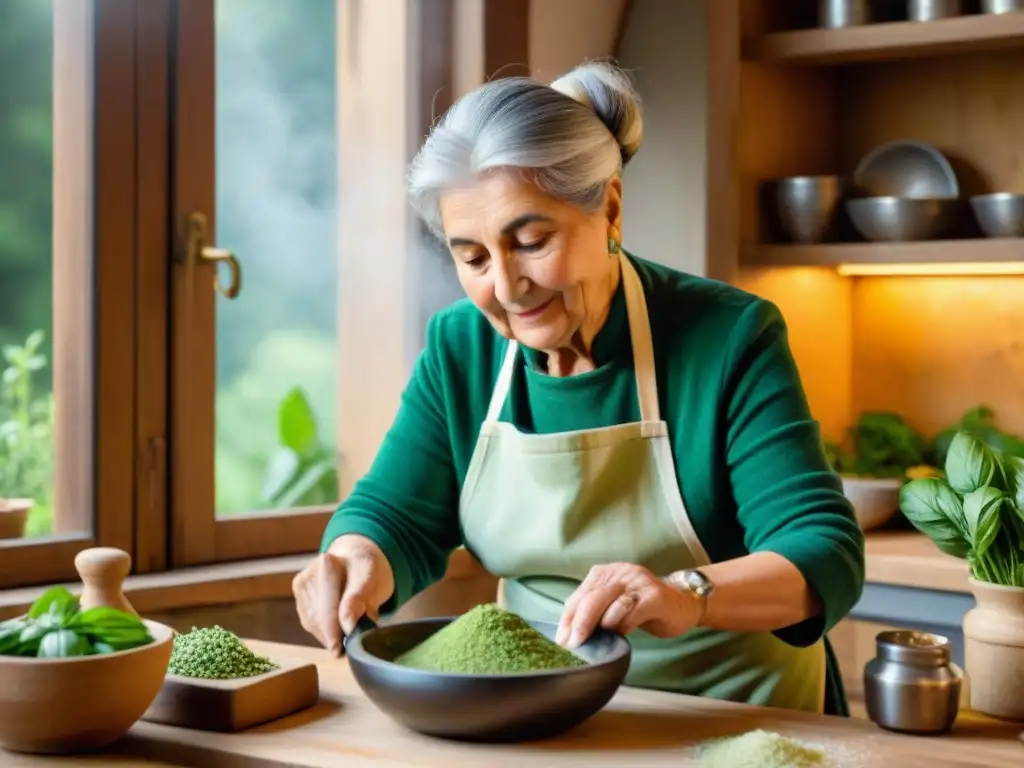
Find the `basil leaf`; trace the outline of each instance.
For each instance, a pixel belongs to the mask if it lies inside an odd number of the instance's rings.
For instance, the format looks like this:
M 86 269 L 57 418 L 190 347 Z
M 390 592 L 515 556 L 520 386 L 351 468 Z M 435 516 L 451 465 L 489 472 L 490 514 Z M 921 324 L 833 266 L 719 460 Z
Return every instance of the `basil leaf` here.
M 17 629 L 19 632 L 25 628 L 28 624 L 28 619 L 24 616 L 0 622 L 0 634 Z
M 99 629 L 104 629 L 110 631 L 124 629 L 145 631 L 145 624 L 137 617 L 116 609 L 104 606 L 98 606 L 76 614 L 68 623 L 69 628 L 81 629 L 90 632 Z
M 95 634 L 90 634 L 94 644 L 99 643 L 110 647 L 116 650 L 125 650 L 148 644 L 153 640 L 148 632 L 137 633 L 113 633 L 101 635 Z
M 960 499 L 943 479 L 935 478 L 923 478 L 908 482 L 900 489 L 899 502 L 901 511 L 916 528 L 933 540 L 942 552 L 964 559 L 970 549 L 968 538 L 968 526 Z
M 107 643 L 99 642 L 92 642 L 92 649 L 95 654 L 104 654 L 116 652 L 117 649 Z
M 71 594 L 66 588 L 58 586 L 49 589 L 33 603 L 28 613 L 28 618 L 35 619 L 47 614 L 69 616 L 78 611 L 78 598 Z
M 988 485 L 965 496 L 963 507 L 969 530 L 969 537 L 976 558 L 983 557 L 996 539 L 1002 526 L 1001 511 L 1007 499 L 1003 492 Z
M 26 621 L 19 619 L 13 619 L 0 624 L 0 655 L 11 655 L 16 653 L 20 645 L 20 637 L 26 626 Z
M 958 432 L 951 443 L 945 466 L 946 477 L 952 489 L 961 495 L 965 495 L 984 486 L 993 485 L 1004 486 L 1004 479 L 995 455 L 991 448 L 978 438 L 965 432 Z
M 27 643 L 41 638 L 53 630 L 54 628 L 45 623 L 31 623 L 23 629 L 20 634 L 19 638 L 22 643 Z
M 85 639 L 72 630 L 66 628 L 51 632 L 43 637 L 38 649 L 37 656 L 43 658 L 65 658 L 85 655 L 89 649 L 89 644 Z
M 44 637 L 50 633 L 58 629 L 48 621 L 38 621 L 29 623 L 22 631 L 19 636 L 19 646 L 17 652 L 20 655 L 35 655 Z
M 1018 511 L 1024 513 L 1024 458 L 1004 453 L 1000 458 L 1003 472 L 1007 482 L 1007 492 L 1012 496 L 1011 500 L 1016 506 Z
M 153 640 L 147 628 L 139 617 L 116 609 L 100 606 L 77 614 L 69 623 L 69 627 L 80 633 L 88 636 L 94 643 L 98 642 L 117 650 L 122 650 L 147 644 Z

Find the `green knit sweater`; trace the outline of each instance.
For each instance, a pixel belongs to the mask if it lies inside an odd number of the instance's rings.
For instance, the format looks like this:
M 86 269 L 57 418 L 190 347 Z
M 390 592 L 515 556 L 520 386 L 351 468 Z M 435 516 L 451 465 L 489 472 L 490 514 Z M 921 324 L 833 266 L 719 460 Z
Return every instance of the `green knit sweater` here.
M 652 329 L 661 413 L 668 426 L 681 492 L 695 530 L 711 560 L 716 562 L 760 551 L 773 551 L 793 562 L 823 602 L 824 616 L 775 633 L 793 645 L 811 645 L 843 618 L 860 598 L 864 580 L 864 540 L 838 478 L 827 464 L 818 424 L 812 417 L 788 343 L 785 322 L 775 305 L 728 285 L 683 273 L 629 255 L 644 286 Z M 474 306 L 464 299 L 437 313 L 428 323 L 425 342 L 396 417 L 367 475 L 360 479 L 328 523 L 323 540 L 324 549 L 340 534 L 359 533 L 378 543 L 394 569 L 396 592 L 383 610 L 388 613 L 444 575 L 450 551 L 462 544 L 458 512 L 459 494 L 508 342 L 498 335 Z M 528 365 L 518 368 L 501 417 L 526 432 L 545 433 L 602 427 L 640 419 L 622 281 L 607 320 L 594 342 L 595 371 L 565 379 L 543 375 L 539 353 L 523 349 Z

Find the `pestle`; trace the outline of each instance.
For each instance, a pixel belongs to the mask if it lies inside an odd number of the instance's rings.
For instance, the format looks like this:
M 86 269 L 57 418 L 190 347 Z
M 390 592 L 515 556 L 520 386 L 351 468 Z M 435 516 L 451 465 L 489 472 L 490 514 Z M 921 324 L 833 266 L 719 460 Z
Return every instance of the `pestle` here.
M 83 585 L 80 601 L 81 610 L 102 606 L 118 609 L 137 616 L 138 614 L 123 594 L 123 583 L 131 568 L 131 559 L 128 553 L 116 548 L 106 547 L 95 547 L 82 550 L 75 558 L 74 563 Z

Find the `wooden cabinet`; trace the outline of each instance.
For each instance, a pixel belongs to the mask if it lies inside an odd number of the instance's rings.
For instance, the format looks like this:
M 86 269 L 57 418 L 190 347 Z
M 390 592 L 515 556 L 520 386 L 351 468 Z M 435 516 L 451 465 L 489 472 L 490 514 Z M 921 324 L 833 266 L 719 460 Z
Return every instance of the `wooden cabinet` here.
M 971 195 L 992 192 L 1024 192 L 1024 11 L 992 16 L 977 14 L 928 22 L 895 21 L 835 30 L 816 29 L 814 0 L 717 0 L 709 4 L 708 273 L 775 301 L 783 311 L 809 399 L 827 439 L 840 440 L 847 426 L 864 410 L 895 410 L 924 432 L 932 435 L 978 404 L 991 404 L 1004 430 L 1024 432 L 1024 403 L 1018 382 L 1024 381 L 1024 238 L 984 239 L 967 202 Z M 836 242 L 806 245 L 786 243 L 775 223 L 769 181 L 797 175 L 850 175 L 869 150 L 901 138 L 929 143 L 945 155 L 958 176 L 961 203 L 953 229 L 941 239 L 900 243 L 868 243 L 847 227 Z

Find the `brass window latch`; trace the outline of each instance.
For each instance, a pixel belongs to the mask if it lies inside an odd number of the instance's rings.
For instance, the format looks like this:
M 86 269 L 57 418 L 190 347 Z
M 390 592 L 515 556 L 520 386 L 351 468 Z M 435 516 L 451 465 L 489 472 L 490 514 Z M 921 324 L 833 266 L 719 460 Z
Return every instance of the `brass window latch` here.
M 241 265 L 235 255 L 229 250 L 212 246 L 207 244 L 208 232 L 208 225 L 206 216 L 198 211 L 189 215 L 187 226 L 187 244 L 184 256 L 186 272 L 186 292 L 190 301 L 194 287 L 195 268 L 202 263 L 212 263 L 215 269 L 214 288 L 227 299 L 234 299 L 239 295 L 242 285 Z M 222 263 L 228 267 L 229 277 L 226 282 L 221 279 L 219 268 Z

